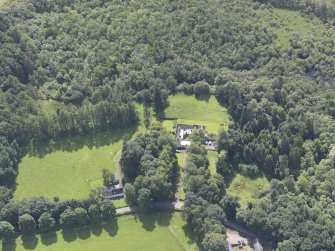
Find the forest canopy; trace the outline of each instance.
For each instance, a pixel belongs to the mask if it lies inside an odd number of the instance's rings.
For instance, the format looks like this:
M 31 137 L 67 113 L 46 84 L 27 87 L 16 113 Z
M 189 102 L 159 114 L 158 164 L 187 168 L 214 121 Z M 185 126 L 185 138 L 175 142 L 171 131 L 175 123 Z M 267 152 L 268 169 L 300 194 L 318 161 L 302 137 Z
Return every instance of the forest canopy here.
M 22 0 L 10 2 L 0 9 L 0 218 L 8 232 L 31 229 L 24 224 L 31 221 L 34 212 L 21 209 L 37 205 L 36 199 L 20 202 L 13 201 L 12 196 L 23 147 L 31 140 L 43 140 L 128 127 L 137 123 L 139 119 L 133 102 L 139 102 L 161 113 L 168 105 L 168 96 L 179 91 L 198 96 L 212 94 L 227 108 L 234 122 L 228 130 L 219 133 L 219 158 L 216 178 L 209 177 L 207 161 L 202 146 L 190 148 L 193 157 L 188 159 L 188 173 L 190 180 L 187 186 L 185 209 L 187 220 L 203 238 L 203 245 L 209 247 L 213 238 L 220 244 L 224 236 L 224 228 L 220 225 L 225 217 L 235 220 L 272 240 L 280 250 L 335 250 L 334 146 L 335 138 L 335 60 L 335 32 L 331 7 L 300 1 L 196 0 L 137 0 L 133 1 L 75 0 Z M 159 179 L 164 181 L 164 185 L 171 188 L 164 198 L 171 198 L 176 182 L 170 174 L 163 176 L 155 174 L 152 180 L 145 177 L 151 172 L 158 173 L 159 162 L 174 174 L 176 159 L 167 153 L 174 150 L 174 145 L 164 132 L 151 131 L 125 143 L 122 159 L 128 181 L 134 185 L 128 191 L 142 195 L 144 205 L 150 191 L 153 199 L 158 199 L 157 190 L 150 188 Z M 222 179 L 241 170 L 254 173 L 261 171 L 272 178 L 270 190 L 264 199 L 239 210 L 237 202 L 225 195 L 225 185 Z M 275 13 L 277 7 L 298 10 L 304 20 L 320 17 L 324 31 L 314 37 L 303 37 L 297 32 L 289 30 L 288 47 L 278 44 L 278 35 L 271 29 L 277 24 L 260 22 L 263 8 Z M 33 216 L 35 222 L 43 222 L 42 229 L 47 229 L 57 221 L 65 226 L 73 213 L 84 214 L 82 209 L 94 211 L 93 205 L 104 208 L 100 201 L 89 207 L 89 202 L 48 202 L 43 199 L 44 208 Z M 54 100 L 65 105 L 66 109 L 57 110 L 55 114 L 48 114 L 38 105 L 41 100 Z M 155 135 L 166 137 L 169 147 L 164 147 L 154 140 Z M 211 205 L 202 218 L 195 213 Z M 130 171 L 130 161 L 135 161 L 135 174 Z M 214 228 L 206 232 L 205 227 L 212 224 Z M 213 216 L 214 212 L 223 215 L 220 219 Z

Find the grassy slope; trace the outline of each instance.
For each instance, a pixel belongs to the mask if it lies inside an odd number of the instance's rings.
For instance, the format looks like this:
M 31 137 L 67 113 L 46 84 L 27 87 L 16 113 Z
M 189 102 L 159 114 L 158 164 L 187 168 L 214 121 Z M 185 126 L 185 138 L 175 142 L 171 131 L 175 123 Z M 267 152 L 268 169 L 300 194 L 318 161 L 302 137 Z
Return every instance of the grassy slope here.
M 228 188 L 227 190 L 227 194 L 238 197 L 240 199 L 240 203 L 242 207 L 246 207 L 248 203 L 248 202 L 252 202 L 259 198 L 260 197 L 260 193 L 269 189 L 269 181 L 263 176 L 255 178 L 251 178 L 244 176 L 240 174 L 236 174 L 230 183 Z
M 229 116 L 226 109 L 220 105 L 214 96 L 211 96 L 208 102 L 200 100 L 198 100 L 193 96 L 189 96 L 182 94 L 177 94 L 169 97 L 169 106 L 165 110 L 163 114 L 164 118 L 178 118 L 178 123 L 197 124 L 201 125 L 201 124 L 205 125 L 208 132 L 213 133 L 217 133 L 219 128 L 222 127 L 227 128 L 229 121 Z M 163 125 L 169 130 L 173 130 L 172 126 L 174 121 L 170 120 L 168 121 L 163 121 Z
M 287 47 L 289 43 L 289 37 L 295 33 L 299 35 L 300 39 L 314 39 L 321 35 L 325 28 L 319 19 L 315 18 L 312 19 L 304 17 L 303 15 L 296 11 L 292 11 L 272 8 L 270 9 L 258 10 L 257 13 L 260 18 L 260 22 L 268 26 L 270 30 L 274 32 L 278 36 L 277 40 L 280 45 Z
M 183 229 L 185 223 L 178 212 L 171 215 L 167 213 L 160 213 L 138 218 L 134 216 L 123 216 L 118 218 L 117 226 L 101 227 L 88 228 L 75 231 L 69 231 L 65 234 L 61 231 L 45 236 L 41 239 L 39 235 L 34 238 L 30 238 L 23 241 L 17 238 L 15 251 L 31 250 L 42 251 L 46 250 L 49 251 L 63 250 L 70 251 L 94 251 L 116 250 L 133 251 L 139 250 L 154 251 L 158 250 L 165 251 L 198 250 L 197 245 L 188 238 Z M 2 251 L 14 250 L 12 245 L 3 244 Z
M 102 185 L 102 174 L 101 169 L 108 168 L 115 171 L 115 166 L 113 160 L 114 155 L 121 149 L 122 145 L 121 137 L 113 141 L 113 136 L 119 134 L 123 134 L 127 132 L 126 130 L 118 130 L 111 133 L 99 134 L 98 137 L 105 137 L 111 139 L 109 143 L 104 145 L 89 147 L 86 145 L 77 150 L 56 150 L 43 156 L 29 155 L 23 157 L 19 166 L 19 175 L 17 179 L 17 188 L 14 195 L 16 199 L 19 199 L 42 195 L 46 197 L 51 198 L 56 195 L 62 199 L 68 199 L 72 198 L 81 199 L 87 197 L 91 188 L 95 188 L 99 185 Z
M 43 196 L 50 198 L 57 196 L 62 199 L 82 199 L 87 198 L 91 189 L 102 185 L 102 168 L 108 168 L 115 171 L 115 156 L 121 150 L 123 136 L 127 135 L 131 136 L 138 130 L 143 130 L 142 122 L 139 126 L 122 130 L 118 129 L 107 133 L 100 133 L 90 136 L 73 137 L 66 139 L 56 140 L 54 146 L 49 145 L 37 144 L 27 148 L 27 153 L 22 159 L 19 165 L 19 174 L 17 178 L 17 188 L 14 195 L 15 199 L 21 199 L 36 196 Z M 53 109 L 59 105 L 48 103 L 47 110 Z M 143 112 L 140 106 L 137 106 L 141 117 Z M 121 200 L 118 206 L 125 205 Z

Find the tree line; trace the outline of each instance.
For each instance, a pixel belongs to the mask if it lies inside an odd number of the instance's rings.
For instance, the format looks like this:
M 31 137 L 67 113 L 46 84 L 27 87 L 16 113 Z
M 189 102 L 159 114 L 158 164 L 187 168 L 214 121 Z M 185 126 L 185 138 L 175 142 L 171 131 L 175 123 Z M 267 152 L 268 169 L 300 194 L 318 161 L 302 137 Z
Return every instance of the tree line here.
M 258 0 L 258 2 L 264 4 L 269 3 L 275 7 L 280 8 L 291 10 L 298 10 L 303 12 L 304 13 L 311 13 L 317 16 L 322 20 L 326 22 L 330 19 L 334 19 L 335 17 L 335 3 L 334 1 L 330 1 L 320 0 L 322 1 L 314 0 L 288 0 L 284 1 L 276 0 Z
M 19 233 L 25 235 L 30 235 L 33 233 L 45 233 L 54 231 L 60 228 L 69 229 L 76 227 L 85 226 L 89 224 L 101 224 L 102 222 L 112 224 L 116 219 L 116 210 L 112 200 L 104 200 L 102 189 L 98 189 L 91 192 L 90 197 L 84 201 L 72 200 L 61 201 L 57 198 L 53 201 L 51 201 L 42 197 L 38 198 L 33 198 L 20 201 L 11 200 L 4 206 L 0 209 L 0 238 L 4 240 L 9 240 L 15 237 Z

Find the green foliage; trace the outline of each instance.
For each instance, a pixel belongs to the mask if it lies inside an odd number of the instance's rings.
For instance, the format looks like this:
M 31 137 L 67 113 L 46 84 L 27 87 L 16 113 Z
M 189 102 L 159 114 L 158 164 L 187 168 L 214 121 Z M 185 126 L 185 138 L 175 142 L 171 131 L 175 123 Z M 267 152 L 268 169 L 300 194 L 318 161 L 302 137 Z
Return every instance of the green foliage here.
M 128 205 L 132 205 L 136 204 L 136 194 L 135 189 L 133 185 L 129 183 L 126 183 L 124 187 L 124 189 L 125 199 Z
M 89 222 L 89 218 L 87 212 L 84 208 L 75 208 L 74 211 L 75 218 L 76 224 L 80 226 L 84 226 L 88 224 Z
M 105 168 L 102 170 L 103 174 L 103 180 L 104 186 L 108 187 L 109 186 L 112 184 L 115 178 L 115 176 L 113 172 L 110 170 Z
M 203 247 L 204 245 L 205 250 L 212 251 L 219 251 L 224 250 L 226 249 L 228 244 L 227 245 L 226 237 L 225 235 L 218 233 L 209 233 L 211 234 L 206 234 L 203 241 L 202 242 Z
M 153 207 L 153 200 L 151 196 L 151 192 L 149 189 L 143 188 L 138 191 L 137 205 L 138 203 L 139 208 L 141 211 L 146 213 L 150 211 Z
M 194 87 L 194 93 L 196 97 L 206 96 L 210 95 L 210 89 L 208 83 L 204 81 L 199 81 L 195 83 L 193 89 Z
M 134 191 L 128 186 L 126 193 L 129 192 L 131 203 L 135 202 L 134 197 L 139 196 L 139 191 L 144 188 L 150 190 L 150 196 L 152 200 L 162 200 L 173 199 L 177 190 L 178 174 L 178 165 L 177 158 L 175 154 L 175 140 L 172 135 L 171 135 L 162 128 L 161 124 L 157 122 L 152 124 L 149 130 L 144 134 L 139 134 L 133 139 L 125 143 L 123 149 L 120 162 L 121 164 L 122 170 L 128 183 L 133 184 Z
M 27 214 L 24 214 L 19 217 L 18 223 L 20 231 L 24 234 L 33 234 L 36 228 L 36 224 L 35 220 L 31 215 Z
M 94 223 L 99 223 L 101 220 L 101 210 L 99 205 L 95 205 L 93 204 L 89 206 L 88 211 L 89 216 L 93 224 Z
M 234 121 L 227 133 L 219 133 L 219 150 L 224 150 L 225 156 L 220 156 L 217 171 L 225 176 L 233 175 L 240 165 L 249 174 L 257 169 L 278 180 L 272 180 L 269 196 L 238 211 L 237 218 L 240 222 L 280 243 L 279 247 L 300 250 L 334 250 L 333 227 L 333 153 L 331 149 L 335 141 L 335 116 L 333 84 L 335 75 L 334 50 L 333 7 L 323 1 L 265 1 L 284 10 L 279 10 L 247 0 L 210 1 L 151 1 L 137 0 L 128 2 L 116 1 L 74 1 L 62 2 L 25 0 L 10 4 L 2 10 L 0 24 L 0 119 L 0 184 L 8 188 L 14 187 L 24 145 L 37 141 L 52 140 L 49 149 L 57 149 L 57 137 L 92 134 L 101 131 L 128 127 L 139 122 L 133 103 L 134 99 L 154 108 L 156 114 L 164 118 L 177 118 L 180 123 L 205 124 L 210 133 L 217 133 L 220 127 L 228 127 L 227 111 L 218 105 L 217 101 L 224 105 Z M 124 144 L 121 159 L 121 166 L 128 182 L 133 183 L 136 193 L 144 189 L 149 190 L 153 200 L 173 198 L 178 181 L 177 168 L 173 138 L 160 133 L 158 124 L 151 123 L 150 131 Z M 200 145 L 203 136 L 197 135 L 196 144 L 188 149 L 190 153 L 185 168 L 185 214 L 188 222 L 202 238 L 210 232 L 223 234 L 222 220 L 213 216 L 212 212 L 221 213 L 219 203 L 225 194 L 225 187 L 221 176 L 210 176 L 206 151 Z M 49 202 L 41 198 L 17 202 L 11 200 L 11 192 L 1 188 L 0 218 L 18 228 L 19 217 L 24 211 L 37 219 L 46 211 L 66 226 L 72 225 L 72 210 L 79 207 L 88 208 L 77 201 Z M 19 175 L 17 192 L 19 198 L 25 198 L 43 191 L 51 198 L 64 194 L 75 197 L 67 191 L 53 193 L 56 186 L 45 177 L 57 177 L 47 165 L 31 163 L 32 168 L 20 168 L 20 173 L 29 180 L 32 176 L 44 182 L 39 184 L 32 182 L 22 188 L 23 179 Z M 64 179 L 78 185 L 79 193 L 89 189 L 86 179 L 94 179 L 82 172 L 84 164 L 70 163 L 81 168 L 61 170 Z M 62 104 L 53 113 L 42 107 L 43 100 L 59 100 Z M 169 98 L 169 94 L 179 91 L 196 95 L 201 100 L 203 94 L 214 93 L 208 100 L 194 102 L 196 98 L 178 94 Z M 100 206 L 105 219 L 109 218 L 109 206 Z M 314 18 L 313 13 L 322 19 L 328 25 L 323 25 Z M 302 10 L 303 14 L 289 12 L 284 9 Z M 66 184 L 57 179 L 52 179 L 63 188 Z M 86 177 L 78 182 L 72 177 L 80 177 L 82 173 Z M 61 163 L 58 158 L 53 159 L 53 163 Z
M 55 226 L 55 221 L 53 217 L 48 213 L 44 213 L 39 217 L 38 222 L 39 228 L 42 233 L 44 232 L 48 232 L 53 230 Z
M 100 206 L 101 210 L 101 219 L 106 222 L 111 222 L 115 220 L 116 216 L 116 212 L 115 207 L 112 201 L 108 200 L 104 200 L 101 204 Z
M 8 222 L 4 221 L 0 221 L 0 235 L 1 239 L 5 240 L 10 238 L 13 237 L 15 232 L 14 231 L 14 227 Z
M 234 220 L 236 216 L 237 209 L 240 208 L 240 203 L 239 205 L 238 198 L 236 197 L 232 197 L 234 196 L 225 195 L 220 202 L 220 204 L 225 212 L 228 218 Z
M 76 224 L 76 216 L 72 209 L 65 209 L 63 213 L 60 216 L 60 224 L 61 224 L 63 228 L 70 228 L 75 226 Z

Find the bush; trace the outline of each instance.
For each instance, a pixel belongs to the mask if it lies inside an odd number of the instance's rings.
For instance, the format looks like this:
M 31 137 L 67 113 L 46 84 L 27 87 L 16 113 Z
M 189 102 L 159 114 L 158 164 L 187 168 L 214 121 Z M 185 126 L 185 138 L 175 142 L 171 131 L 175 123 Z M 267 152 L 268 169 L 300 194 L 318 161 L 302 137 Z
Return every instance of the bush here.
M 195 96 L 197 97 L 209 95 L 210 93 L 210 88 L 207 82 L 204 81 L 200 81 L 196 83 L 193 88 Z
M 253 165 L 244 164 L 240 164 L 239 167 L 242 174 L 246 176 L 253 177 L 257 176 L 260 173 L 258 168 L 257 165 L 251 164 Z

